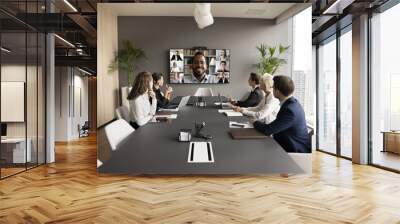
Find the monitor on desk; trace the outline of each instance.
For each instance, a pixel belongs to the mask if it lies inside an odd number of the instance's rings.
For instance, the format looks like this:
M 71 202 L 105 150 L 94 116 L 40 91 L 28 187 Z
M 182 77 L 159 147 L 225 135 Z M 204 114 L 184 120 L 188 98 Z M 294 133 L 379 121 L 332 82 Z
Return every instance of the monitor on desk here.
M 2 139 L 6 137 L 7 135 L 7 124 L 5 123 L 1 123 L 1 137 Z

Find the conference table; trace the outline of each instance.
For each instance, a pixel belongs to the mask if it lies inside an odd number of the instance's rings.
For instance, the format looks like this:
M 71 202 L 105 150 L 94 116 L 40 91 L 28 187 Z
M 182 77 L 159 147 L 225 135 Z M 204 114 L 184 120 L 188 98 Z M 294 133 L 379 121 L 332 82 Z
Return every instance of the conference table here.
M 198 107 L 194 106 L 195 97 L 191 97 L 187 105 L 181 108 L 176 112 L 177 118 L 163 122 L 149 123 L 136 130 L 125 139 L 111 155 L 110 159 L 104 162 L 97 170 L 101 173 L 125 173 L 133 175 L 148 174 L 177 175 L 216 175 L 241 174 L 303 173 L 303 171 L 291 158 L 273 138 L 234 140 L 229 133 L 229 121 L 248 121 L 248 117 L 229 117 L 218 112 L 219 107 L 213 104 L 220 101 L 218 97 L 206 97 L 206 107 Z M 181 129 L 194 129 L 194 123 L 205 122 L 204 134 L 211 135 L 213 139 L 206 139 L 192 137 L 191 142 L 211 142 L 214 160 L 212 163 L 188 163 L 188 156 L 190 149 L 190 142 L 178 142 L 178 136 Z

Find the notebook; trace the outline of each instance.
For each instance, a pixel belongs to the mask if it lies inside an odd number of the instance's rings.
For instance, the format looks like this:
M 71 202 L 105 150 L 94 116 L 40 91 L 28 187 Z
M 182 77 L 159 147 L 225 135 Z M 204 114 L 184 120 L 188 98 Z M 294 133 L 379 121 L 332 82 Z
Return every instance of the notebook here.
M 235 139 L 260 139 L 266 138 L 270 137 L 259 132 L 253 128 L 243 128 L 241 129 L 231 129 L 229 132 L 232 138 Z

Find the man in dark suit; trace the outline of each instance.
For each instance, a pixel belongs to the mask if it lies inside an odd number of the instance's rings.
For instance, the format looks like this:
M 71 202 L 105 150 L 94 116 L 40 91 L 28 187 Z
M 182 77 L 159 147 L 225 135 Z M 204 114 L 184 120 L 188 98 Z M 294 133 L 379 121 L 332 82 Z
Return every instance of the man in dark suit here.
M 260 77 L 259 75 L 255 73 L 251 73 L 248 82 L 249 84 L 252 88 L 252 90 L 246 100 L 242 101 L 238 101 L 236 103 L 234 100 L 230 99 L 231 104 L 241 107 L 254 107 L 258 105 L 263 98 L 263 93 L 261 89 L 259 87 L 260 81 Z
M 311 153 L 311 142 L 308 134 L 304 111 L 300 103 L 291 95 L 294 91 L 294 84 L 291 78 L 286 76 L 276 76 L 272 79 L 274 80 L 273 91 L 274 96 L 279 99 L 281 106 L 280 111 L 279 111 L 275 120 L 268 125 L 258 121 L 254 122 L 254 128 L 266 135 L 273 135 L 273 138 L 288 152 L 307 153 Z
M 177 61 L 182 61 L 182 57 L 180 56 L 179 51 L 176 51 L 174 55 L 172 55 L 171 60 L 172 61 L 176 60 Z

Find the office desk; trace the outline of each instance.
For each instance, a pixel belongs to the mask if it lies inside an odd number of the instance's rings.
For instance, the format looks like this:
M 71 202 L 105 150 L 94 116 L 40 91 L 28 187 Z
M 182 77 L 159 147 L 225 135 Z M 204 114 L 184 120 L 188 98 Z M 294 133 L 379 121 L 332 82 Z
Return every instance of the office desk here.
M 135 131 L 122 142 L 118 149 L 112 153 L 111 158 L 98 168 L 99 172 L 108 173 L 151 174 L 241 174 L 295 173 L 303 173 L 301 169 L 277 143 L 271 138 L 262 139 L 236 140 L 231 139 L 229 132 L 229 120 L 242 121 L 248 119 L 245 117 L 227 117 L 217 111 L 217 107 L 213 105 L 214 97 L 207 100 L 208 108 L 202 108 L 187 106 L 179 110 L 177 119 L 174 119 L 167 122 L 149 123 Z M 188 157 L 189 142 L 178 142 L 178 134 L 180 130 L 189 128 L 194 130 L 194 121 L 200 122 L 205 121 L 206 125 L 203 133 L 213 135 L 211 141 L 214 154 L 215 163 L 187 163 Z M 207 141 L 205 140 L 192 137 L 192 141 Z
M 25 142 L 25 138 L 8 138 L 4 139 L 1 139 L 2 150 L 1 152 L 2 158 L 6 163 L 13 164 L 21 164 L 27 162 L 31 162 L 31 150 L 32 142 L 30 138 L 28 138 Z M 25 145 L 27 141 L 27 147 L 25 152 Z

